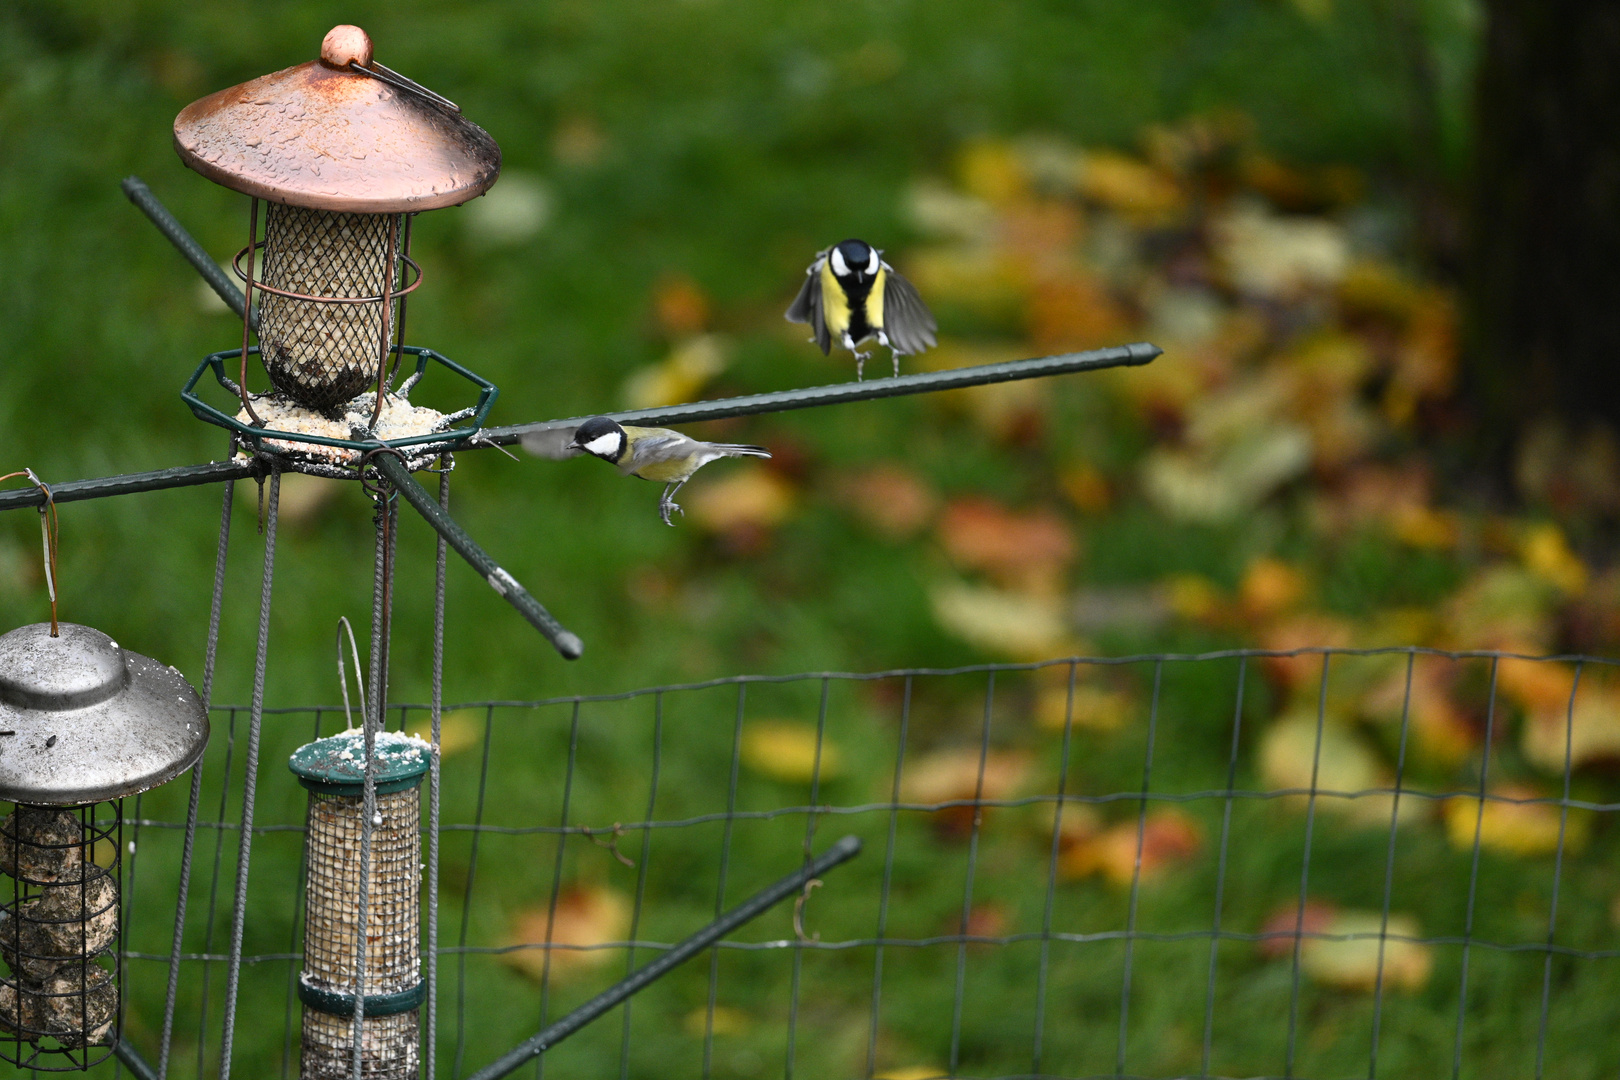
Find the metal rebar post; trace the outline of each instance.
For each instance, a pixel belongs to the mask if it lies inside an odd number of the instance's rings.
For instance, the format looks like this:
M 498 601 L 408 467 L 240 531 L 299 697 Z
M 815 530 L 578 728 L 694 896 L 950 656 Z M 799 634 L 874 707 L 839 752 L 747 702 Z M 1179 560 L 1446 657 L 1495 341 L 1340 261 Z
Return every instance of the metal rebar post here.
M 857 855 L 863 846 L 859 838 L 847 835 L 803 868 L 764 889 L 665 953 L 593 998 L 487 1066 L 471 1074 L 466 1080 L 497 1080 L 545 1051 L 719 941 L 723 937 L 783 901 L 801 893 L 806 883 Z
M 247 891 L 252 840 L 260 735 L 262 722 L 281 473 L 279 464 L 272 462 L 266 511 L 264 564 L 261 589 L 261 603 L 244 780 L 243 808 L 236 879 L 231 940 L 227 973 L 224 1025 L 221 1049 L 220 1080 L 229 1080 L 246 913 Z

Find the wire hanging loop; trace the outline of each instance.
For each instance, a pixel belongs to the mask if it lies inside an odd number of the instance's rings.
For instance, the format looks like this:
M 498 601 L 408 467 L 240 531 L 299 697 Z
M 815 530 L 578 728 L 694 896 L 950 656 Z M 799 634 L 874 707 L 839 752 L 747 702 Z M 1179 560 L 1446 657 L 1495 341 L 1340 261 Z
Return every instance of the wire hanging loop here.
M 356 678 L 356 688 L 360 701 L 360 707 L 363 719 L 368 716 L 362 670 L 355 636 L 350 623 L 346 616 L 339 616 L 336 640 L 337 664 L 341 690 L 345 708 L 346 730 L 354 730 L 347 684 L 343 649 L 343 637 L 347 632 Z
M 795 901 L 793 917 L 793 926 L 797 940 L 805 944 L 818 944 L 820 940 L 819 931 L 812 935 L 807 935 L 804 929 L 803 918 L 804 908 L 812 890 L 825 884 L 818 878 L 811 878 L 805 882 L 803 889 Z
M 32 469 L 26 468 L 0 476 L 0 483 L 19 477 L 26 477 L 44 496 L 39 508 L 42 535 L 43 565 L 51 616 L 50 637 L 59 637 L 59 628 L 57 602 L 57 567 L 59 520 L 52 490 Z
M 381 503 L 395 499 L 398 492 L 371 465 L 371 459 L 380 454 L 390 454 L 399 460 L 408 471 L 410 463 L 403 452 L 397 448 L 385 444 L 372 447 L 363 453 L 356 464 L 356 469 L 363 489 L 374 502 Z

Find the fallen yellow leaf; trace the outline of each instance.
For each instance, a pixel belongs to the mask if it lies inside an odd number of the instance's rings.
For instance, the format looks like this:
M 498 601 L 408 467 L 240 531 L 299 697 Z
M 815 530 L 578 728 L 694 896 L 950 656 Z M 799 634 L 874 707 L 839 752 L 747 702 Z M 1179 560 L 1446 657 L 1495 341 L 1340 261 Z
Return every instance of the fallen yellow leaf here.
M 440 758 L 448 757 L 478 745 L 483 738 L 484 728 L 483 716 L 480 710 L 462 709 L 441 714 L 440 735 Z M 406 728 L 407 732 L 425 741 L 431 741 L 431 716 L 426 713 L 414 714 Z
M 1274 557 L 1265 556 L 1251 562 L 1239 587 L 1239 596 L 1246 615 L 1252 619 L 1260 620 L 1274 617 L 1296 606 L 1306 596 L 1307 584 L 1305 576 L 1297 567 Z
M 700 1038 L 711 1032 L 717 1036 L 730 1036 L 744 1033 L 751 1025 L 751 1018 L 742 1010 L 722 1005 L 716 1005 L 711 1013 L 707 1008 L 693 1009 L 684 1017 L 683 1026 L 689 1035 Z
M 1571 549 L 1562 530 L 1554 523 L 1541 523 L 1528 527 L 1521 543 L 1521 557 L 1527 570 L 1556 587 L 1567 595 L 1578 595 L 1585 587 L 1589 577 L 1587 567 Z
M 943 583 L 930 591 L 934 615 L 942 627 L 973 645 L 1020 660 L 1032 661 L 1080 652 L 1067 623 L 1062 603 L 1054 596 L 1033 596 L 990 588 Z
M 1571 810 L 1566 821 L 1562 821 L 1561 807 L 1545 802 L 1504 801 L 1542 798 L 1543 794 L 1523 785 L 1505 784 L 1492 789 L 1485 801 L 1475 797 L 1457 797 L 1446 800 L 1444 811 L 1447 834 L 1454 847 L 1471 851 L 1477 834 L 1481 848 L 1511 855 L 1534 856 L 1550 854 L 1558 849 L 1561 827 L 1566 850 L 1577 851 L 1584 845 L 1589 825 L 1588 814 Z
M 642 368 L 633 373 L 626 382 L 622 396 L 627 408 L 658 408 L 693 401 L 711 380 L 723 371 L 726 365 L 726 345 L 722 339 L 713 334 L 699 334 L 680 341 L 663 361 Z
M 816 774 L 818 763 L 818 743 L 815 725 L 799 721 L 766 719 L 749 722 L 743 729 L 740 750 L 741 762 L 752 770 L 773 779 L 794 783 L 809 783 Z M 823 781 L 837 776 L 842 759 L 839 749 L 828 740 L 822 739 L 819 746 L 819 775 Z
M 1075 686 L 1072 698 L 1066 685 L 1046 686 L 1039 692 L 1036 709 L 1036 723 L 1047 730 L 1062 731 L 1066 725 L 1097 731 L 1117 730 L 1125 725 L 1135 712 L 1131 696 L 1123 691 L 1081 684 Z
M 1381 951 L 1382 985 L 1385 990 L 1418 991 L 1426 985 L 1433 971 L 1433 954 L 1431 946 L 1407 939 L 1422 936 L 1419 922 L 1411 915 L 1390 913 L 1386 927 L 1381 913 L 1369 911 L 1343 911 L 1336 913 L 1323 932 L 1331 935 L 1353 935 L 1347 940 L 1308 938 L 1300 945 L 1300 967 L 1313 981 L 1339 989 L 1372 992 L 1379 984 Z

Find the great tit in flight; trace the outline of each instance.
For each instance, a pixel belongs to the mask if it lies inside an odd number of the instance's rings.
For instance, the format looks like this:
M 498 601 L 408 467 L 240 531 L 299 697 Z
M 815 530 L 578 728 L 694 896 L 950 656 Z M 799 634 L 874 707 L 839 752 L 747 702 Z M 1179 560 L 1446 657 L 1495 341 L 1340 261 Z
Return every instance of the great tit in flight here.
M 870 338 L 891 349 L 895 375 L 899 374 L 899 356 L 918 353 L 936 344 L 936 322 L 914 286 L 880 258 L 882 253 L 859 239 L 849 239 L 820 252 L 807 271 L 804 284 L 784 317 L 789 321 L 809 324 L 814 332 L 813 340 L 826 355 L 835 341 L 853 354 L 857 362 L 857 380 L 862 378 L 864 362 L 870 354 L 858 351 L 858 346 Z
M 703 442 L 669 429 L 621 425 L 607 416 L 595 416 L 574 427 L 550 428 L 527 433 L 521 438 L 524 448 L 537 456 L 558 460 L 586 453 L 618 466 L 622 473 L 666 484 L 658 507 L 664 524 L 673 526 L 671 512 L 685 512 L 672 500 L 676 492 L 700 467 L 719 458 L 745 456 L 770 459 L 771 453 L 761 446 Z

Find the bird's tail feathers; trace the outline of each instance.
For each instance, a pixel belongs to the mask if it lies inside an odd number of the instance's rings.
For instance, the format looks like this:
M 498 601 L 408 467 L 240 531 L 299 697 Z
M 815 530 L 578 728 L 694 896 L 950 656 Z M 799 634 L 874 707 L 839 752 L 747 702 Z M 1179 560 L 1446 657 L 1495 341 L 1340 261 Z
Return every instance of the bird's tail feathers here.
M 772 457 L 769 450 L 761 446 L 745 444 L 732 444 L 714 443 L 710 446 L 730 456 L 748 456 L 768 459 Z

